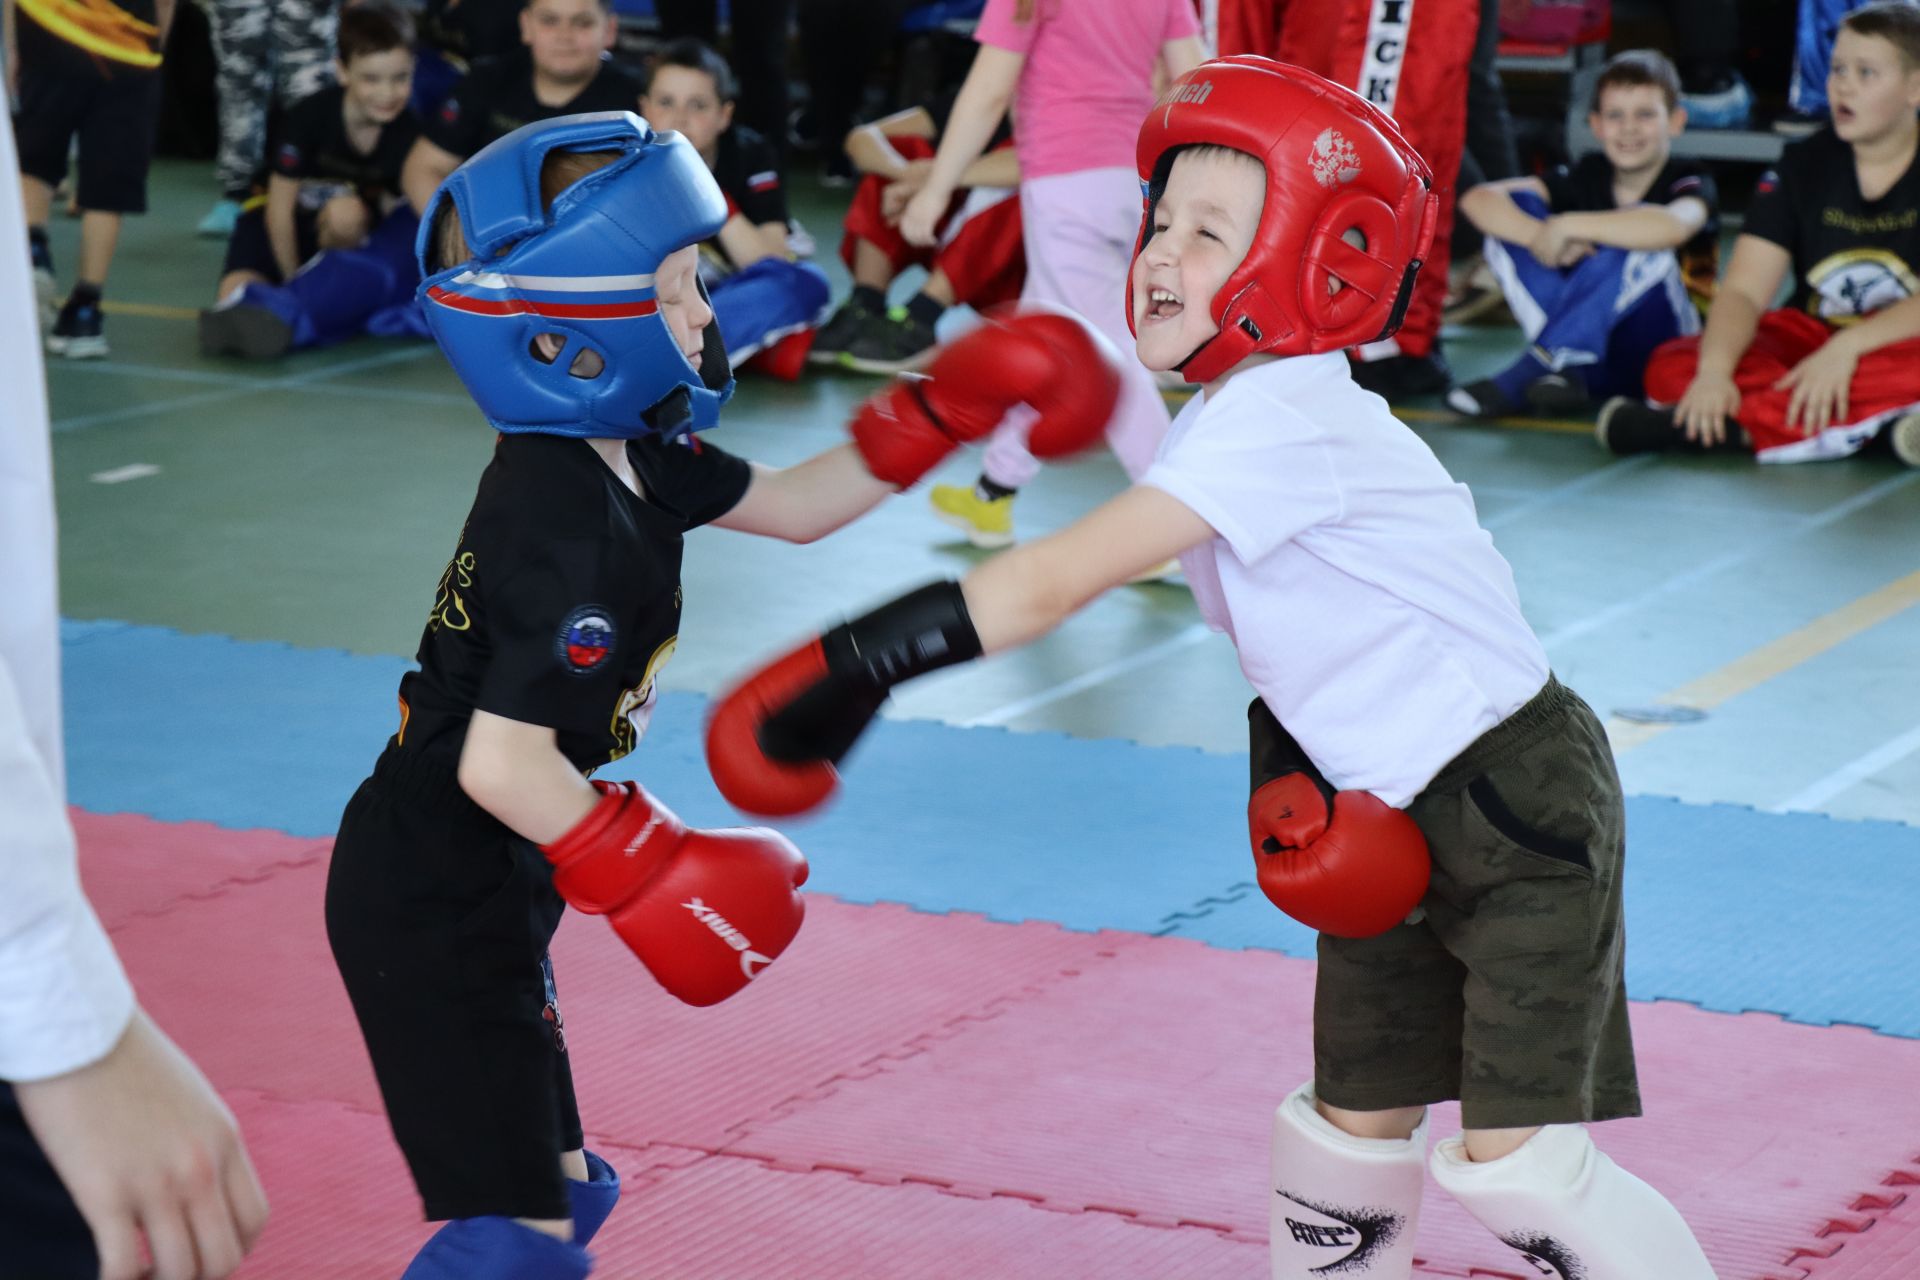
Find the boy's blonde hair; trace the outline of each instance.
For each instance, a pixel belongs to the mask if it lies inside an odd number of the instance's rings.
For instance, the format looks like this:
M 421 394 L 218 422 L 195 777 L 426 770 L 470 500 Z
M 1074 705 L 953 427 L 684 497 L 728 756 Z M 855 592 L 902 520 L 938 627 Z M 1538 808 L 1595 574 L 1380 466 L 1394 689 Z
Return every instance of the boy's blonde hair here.
M 1594 88 L 1589 109 L 1593 113 L 1599 113 L 1604 92 L 1611 87 L 1650 86 L 1660 89 L 1668 111 L 1672 112 L 1680 103 L 1681 83 L 1677 70 L 1671 60 L 1661 53 L 1650 49 L 1632 49 L 1616 54 L 1604 66 Z
M 553 151 L 546 156 L 541 169 L 542 210 L 550 210 L 557 196 L 580 179 L 620 158 L 625 153 L 618 151 Z M 431 269 L 437 272 L 464 263 L 473 256 L 459 219 L 457 207 L 450 199 L 442 204 L 436 216 L 433 238 L 435 250 Z
M 1905 0 L 1878 0 L 1852 11 L 1840 22 L 1840 30 L 1853 31 L 1856 35 L 1879 37 L 1891 43 L 1900 55 L 1905 69 L 1910 71 L 1920 67 L 1920 7 Z

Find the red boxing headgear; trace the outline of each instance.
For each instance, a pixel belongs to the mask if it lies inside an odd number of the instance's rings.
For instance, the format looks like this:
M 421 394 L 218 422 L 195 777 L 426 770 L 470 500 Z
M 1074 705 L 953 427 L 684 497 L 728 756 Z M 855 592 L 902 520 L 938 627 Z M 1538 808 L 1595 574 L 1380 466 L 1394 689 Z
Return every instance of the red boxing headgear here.
M 1385 338 L 1399 328 L 1420 264 L 1430 250 L 1438 215 L 1431 171 L 1386 114 L 1349 90 L 1298 67 L 1251 54 L 1206 61 L 1174 82 L 1152 110 L 1138 137 L 1137 166 L 1143 189 L 1143 220 L 1133 255 L 1137 259 L 1153 230 L 1154 212 L 1179 148 L 1201 144 L 1219 145 L 1250 154 L 1265 166 L 1266 188 L 1260 222 L 1245 258 L 1211 301 L 1211 314 L 1221 330 L 1179 366 L 1188 383 L 1208 382 L 1254 352 L 1293 355 L 1329 352 Z M 1364 235 L 1364 251 L 1341 239 L 1351 229 Z M 1130 330 L 1134 325 L 1131 270 L 1126 304 Z M 1346 286 L 1329 295 L 1330 277 Z

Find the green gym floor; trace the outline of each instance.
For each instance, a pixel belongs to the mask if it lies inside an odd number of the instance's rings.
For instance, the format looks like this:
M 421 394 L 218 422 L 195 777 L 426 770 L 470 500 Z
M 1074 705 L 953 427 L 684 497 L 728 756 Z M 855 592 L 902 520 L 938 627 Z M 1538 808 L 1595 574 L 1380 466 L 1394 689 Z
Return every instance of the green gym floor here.
M 1398 410 L 1474 494 L 1483 520 L 1517 573 L 1523 602 L 1560 675 L 1608 718 L 1629 792 L 1920 823 L 1920 475 L 1880 456 L 1786 468 L 1732 458 L 1610 458 L 1582 422 L 1465 425 L 1434 401 Z M 433 346 L 364 340 L 267 366 L 199 356 L 193 311 L 209 301 L 224 247 L 191 231 L 215 194 L 208 165 L 162 160 L 153 173 L 150 214 L 128 222 L 108 292 L 110 359 L 50 363 L 65 614 L 372 654 L 410 654 L 492 440 Z M 1226 639 L 1206 632 L 1184 586 L 1158 583 L 1114 591 L 1039 645 L 903 689 L 888 714 L 1243 752 L 1247 689 Z M 812 630 L 933 576 L 959 573 L 981 556 L 929 515 L 923 493 L 909 493 L 823 543 L 797 548 L 712 530 L 689 540 L 686 616 L 666 687 L 707 692 Z M 744 379 L 714 440 L 761 462 L 791 463 L 834 443 L 873 379 L 813 371 L 796 385 Z M 1062 525 L 1120 488 L 1121 470 L 1103 455 L 1049 469 L 1017 501 L 1017 530 L 1028 537 Z M 795 206 L 844 293 L 835 247 L 846 192 L 821 190 L 804 170 L 795 179 Z M 1463 380 L 1493 370 L 1519 345 L 1511 328 L 1449 330 L 1446 350 Z M 55 217 L 55 261 L 73 264 L 78 223 Z M 960 457 L 936 478 L 970 480 L 974 459 Z

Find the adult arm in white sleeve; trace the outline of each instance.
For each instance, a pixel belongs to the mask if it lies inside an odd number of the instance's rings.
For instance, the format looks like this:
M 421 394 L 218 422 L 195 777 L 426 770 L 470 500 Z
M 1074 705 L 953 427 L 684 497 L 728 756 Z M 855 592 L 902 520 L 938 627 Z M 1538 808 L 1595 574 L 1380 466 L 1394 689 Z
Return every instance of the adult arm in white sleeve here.
M 198 1070 L 136 1006 L 129 982 L 79 883 L 75 842 L 66 814 L 60 715 L 56 566 L 49 427 L 37 342 L 0 345 L 0 383 L 10 388 L 0 421 L 0 1080 L 11 1082 L 20 1113 L 93 1234 L 103 1279 L 224 1277 L 236 1268 L 266 1219 L 266 1202 L 231 1115 Z M 0 252 L 0 333 L 37 333 L 26 257 Z M 19 171 L 10 124 L 0 121 L 0 244 L 24 243 Z M 142 1236 L 153 1261 L 148 1269 L 140 1254 Z

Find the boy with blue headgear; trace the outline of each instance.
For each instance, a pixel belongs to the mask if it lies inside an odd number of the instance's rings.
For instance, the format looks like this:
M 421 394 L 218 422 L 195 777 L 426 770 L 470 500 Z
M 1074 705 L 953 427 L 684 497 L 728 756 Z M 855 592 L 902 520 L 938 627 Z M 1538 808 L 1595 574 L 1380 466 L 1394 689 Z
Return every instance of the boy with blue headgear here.
M 1564 1280 L 1711 1280 L 1712 1270 L 1674 1206 L 1595 1147 L 1583 1123 L 1638 1114 L 1640 1103 L 1623 984 L 1623 801 L 1604 731 L 1584 701 L 1557 681 L 1520 609 L 1511 571 L 1475 518 L 1470 496 L 1377 396 L 1357 385 L 1344 349 L 1395 332 L 1439 220 L 1431 172 L 1385 115 L 1355 94 L 1296 67 L 1246 55 L 1206 63 L 1174 81 L 1141 128 L 1136 154 L 1145 205 L 1126 297 L 1140 361 L 1152 370 L 1178 369 L 1198 389 L 1136 485 L 1073 525 L 836 628 L 756 673 L 715 705 L 707 756 L 720 791 L 747 812 L 789 815 L 820 804 L 837 785 L 836 764 L 903 678 L 1037 639 L 1102 592 L 1177 553 L 1208 624 L 1229 634 L 1257 696 L 1249 711 L 1252 784 L 1246 819 L 1258 882 L 1269 900 L 1321 933 L 1313 1021 L 1315 1077 L 1286 1096 L 1271 1121 L 1270 1258 L 1272 1280 L 1410 1280 L 1426 1172 L 1540 1273 Z M 1426 1151 L 1429 1105 L 1459 1098 L 1465 1133 Z
M 947 349 L 926 382 L 877 395 L 853 423 L 853 441 L 786 470 L 761 469 L 687 435 L 713 425 L 734 384 L 698 274 L 697 246 L 725 222 L 726 203 L 693 146 L 622 111 L 533 123 L 490 145 L 452 175 L 429 204 L 419 240 L 427 323 L 500 440 L 433 600 L 413 671 L 401 680 L 399 728 L 343 815 L 327 885 L 328 937 L 370 1052 L 385 1104 L 430 1219 L 449 1220 L 407 1268 L 407 1280 L 574 1280 L 592 1267 L 585 1246 L 618 1197 L 618 1176 L 583 1147 L 548 945 L 565 904 L 604 915 L 666 990 L 692 1005 L 711 1005 L 741 990 L 783 951 L 801 924 L 805 859 L 769 829 L 691 830 L 636 783 L 589 782 L 592 770 L 634 749 L 656 705 L 656 678 L 678 641 L 682 537 L 705 523 L 804 543 L 832 531 L 907 484 L 1023 399 L 1040 400 L 1036 438 L 1062 451 L 1096 440 L 1118 386 L 1112 358 L 1077 324 L 1049 314 L 992 322 Z

